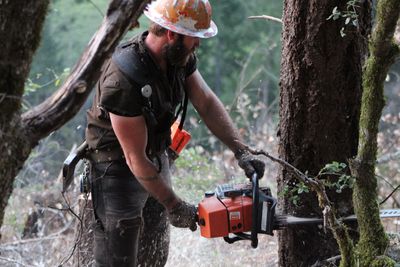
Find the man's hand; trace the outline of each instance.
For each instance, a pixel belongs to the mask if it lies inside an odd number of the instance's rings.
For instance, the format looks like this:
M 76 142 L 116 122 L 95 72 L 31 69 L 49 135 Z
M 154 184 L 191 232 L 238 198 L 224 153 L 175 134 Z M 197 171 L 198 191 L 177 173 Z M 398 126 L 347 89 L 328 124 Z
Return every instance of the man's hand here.
M 265 163 L 252 154 L 247 150 L 239 150 L 235 155 L 235 156 L 238 161 L 238 165 L 244 170 L 247 177 L 251 178 L 255 171 L 257 173 L 258 177 L 258 178 L 262 178 L 264 174 L 265 167 Z
M 176 227 L 183 228 L 188 228 L 193 231 L 196 231 L 197 227 L 197 222 L 198 218 L 197 213 L 197 209 L 195 206 L 183 201 L 179 201 L 169 212 L 168 216 L 171 224 Z

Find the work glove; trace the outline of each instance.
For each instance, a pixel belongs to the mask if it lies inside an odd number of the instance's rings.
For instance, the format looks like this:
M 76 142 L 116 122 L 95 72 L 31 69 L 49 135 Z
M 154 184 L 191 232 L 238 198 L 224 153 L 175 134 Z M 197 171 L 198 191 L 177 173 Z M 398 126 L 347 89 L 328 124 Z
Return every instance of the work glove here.
M 196 231 L 197 227 L 198 216 L 197 215 L 197 209 L 195 206 L 188 203 L 184 201 L 179 201 L 169 212 L 168 216 L 171 224 L 176 227 L 183 228 L 188 228 L 192 231 Z
M 244 170 L 247 177 L 251 179 L 253 174 L 256 172 L 258 176 L 258 178 L 262 178 L 264 174 L 265 167 L 265 163 L 252 154 L 247 150 L 239 150 L 235 155 L 235 156 L 238 161 L 238 165 Z

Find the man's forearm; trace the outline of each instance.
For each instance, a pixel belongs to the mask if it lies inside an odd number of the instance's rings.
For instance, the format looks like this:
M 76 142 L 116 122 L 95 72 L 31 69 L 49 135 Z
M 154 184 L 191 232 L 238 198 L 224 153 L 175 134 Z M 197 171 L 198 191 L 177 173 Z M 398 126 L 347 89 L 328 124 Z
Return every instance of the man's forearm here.
M 148 177 L 143 177 L 135 176 L 138 180 L 147 191 L 154 197 L 163 205 L 164 205 L 167 210 L 171 210 L 178 202 L 178 198 L 173 191 L 169 185 L 157 174 L 156 176 Z
M 163 179 L 157 171 L 155 166 L 149 161 L 144 163 L 140 166 L 135 166 L 132 162 L 128 160 L 127 163 L 130 168 L 132 172 L 138 180 L 141 185 L 155 198 L 163 205 L 165 206 L 167 210 L 171 210 L 178 202 L 179 200 L 168 183 Z
M 214 135 L 226 145 L 235 153 L 244 148 L 244 146 L 237 129 L 233 123 L 229 115 L 220 101 L 215 97 L 213 97 L 207 107 L 204 111 L 199 113 L 202 118 L 207 126 Z

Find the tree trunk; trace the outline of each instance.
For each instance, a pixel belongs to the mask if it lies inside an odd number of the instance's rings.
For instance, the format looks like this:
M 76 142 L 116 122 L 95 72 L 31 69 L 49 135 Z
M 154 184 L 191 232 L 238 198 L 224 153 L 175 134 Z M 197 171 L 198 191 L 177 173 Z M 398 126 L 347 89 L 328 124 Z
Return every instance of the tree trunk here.
M 33 108 L 21 116 L 21 106 L 24 84 L 29 72 L 32 57 L 38 46 L 41 39 L 40 35 L 49 2 L 48 0 L 28 1 L 14 0 L 12 1 L 0 1 L 0 139 L 0 226 L 2 223 L 6 206 L 12 191 L 14 179 L 32 150 L 40 140 L 59 128 L 77 113 L 89 94 L 92 87 L 99 77 L 101 67 L 111 54 L 121 38 L 133 24 L 137 24 L 137 20 L 149 0 L 111 0 L 106 15 L 100 28 L 89 44 L 73 71 L 61 88 L 39 106 Z
M 377 140 L 379 123 L 384 105 L 384 82 L 389 68 L 399 54 L 400 51 L 398 45 L 393 43 L 393 37 L 399 16 L 400 8 L 400 0 L 382 0 L 378 2 L 377 13 L 377 23 L 374 29 L 369 45 L 370 55 L 366 63 L 365 70 L 363 77 L 363 85 L 364 91 L 362 97 L 362 107 L 360 119 L 360 134 L 358 153 L 356 159 L 351 162 L 351 170 L 356 179 L 354 190 L 354 205 L 359 223 L 360 233 L 360 240 L 357 246 L 357 252 L 360 263 L 360 266 L 389 266 L 388 261 L 381 257 L 385 253 L 389 243 L 379 217 L 379 209 L 377 193 L 377 180 L 375 176 L 375 166 L 377 150 Z
M 0 194 L 1 198 L 0 207 L 0 226 L 2 223 L 5 209 L 9 198 L 12 192 L 14 179 L 28 157 L 32 148 L 23 128 L 21 126 L 21 120 L 18 113 L 21 107 L 22 97 L 24 90 L 24 84 L 29 72 L 33 55 L 39 45 L 41 37 L 41 31 L 49 3 L 49 0 L 33 1 L 28 1 L 17 0 L 13 1 L 1 1 L 0 6 L 0 112 Z
M 341 28 L 345 25 L 343 19 L 335 20 L 327 20 L 335 6 L 340 10 L 346 10 L 346 1 L 317 0 L 307 1 L 285 0 L 284 5 L 282 47 L 280 107 L 280 122 L 278 136 L 280 137 L 279 156 L 304 172 L 315 175 L 328 163 L 333 161 L 344 162 L 356 155 L 358 142 L 358 127 L 362 88 L 361 84 L 362 64 L 367 51 L 367 38 L 370 28 L 370 2 L 365 0 L 357 11 L 359 27 L 345 26 L 346 36 L 341 37 Z M 280 266 L 310 266 L 319 261 L 339 254 L 337 244 L 330 233 L 325 234 L 320 226 L 298 226 L 279 232 L 279 256 Z M 286 195 L 279 199 L 283 212 L 307 217 L 322 216 L 314 193 L 303 194 L 298 205 L 294 205 Z M 351 203 L 352 195 L 351 190 L 345 190 L 340 194 L 329 192 L 330 199 L 336 202 L 336 208 L 340 215 L 347 215 L 353 212 Z M 292 187 L 296 180 L 283 168 L 277 181 L 279 192 L 286 186 Z

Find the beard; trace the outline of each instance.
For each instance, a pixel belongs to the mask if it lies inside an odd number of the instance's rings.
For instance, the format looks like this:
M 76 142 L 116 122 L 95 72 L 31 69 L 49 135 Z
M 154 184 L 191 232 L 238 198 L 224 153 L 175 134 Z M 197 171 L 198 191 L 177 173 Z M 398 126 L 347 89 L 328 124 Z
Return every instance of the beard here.
M 179 36 L 176 42 L 170 45 L 171 44 L 166 44 L 163 49 L 164 58 L 166 59 L 168 63 L 174 66 L 183 67 L 186 65 L 191 56 L 194 51 L 186 48 L 183 43 L 183 35 L 179 35 Z

